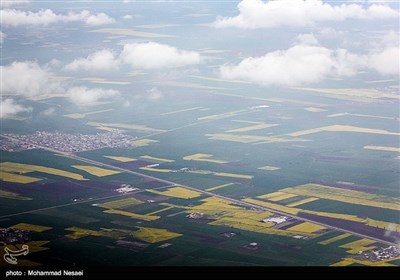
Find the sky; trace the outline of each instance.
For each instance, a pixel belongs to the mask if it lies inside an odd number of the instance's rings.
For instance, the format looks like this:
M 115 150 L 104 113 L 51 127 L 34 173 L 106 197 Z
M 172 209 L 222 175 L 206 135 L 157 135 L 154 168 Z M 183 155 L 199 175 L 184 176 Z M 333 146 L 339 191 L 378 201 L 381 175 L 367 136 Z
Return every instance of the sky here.
M 260 88 L 323 87 L 327 85 L 341 88 L 367 80 L 399 80 L 399 1 L 361 1 L 280 0 L 272 1 L 251 0 L 235 1 L 35 1 L 15 1 L 1 1 L 1 119 L 22 115 L 29 115 L 33 108 L 25 101 L 40 96 L 61 96 L 78 108 L 84 108 L 104 101 L 117 100 L 132 107 L 129 95 L 143 96 L 152 100 L 162 100 L 164 90 L 160 84 L 168 82 L 184 83 L 188 77 L 193 75 L 209 79 L 216 79 L 228 82 L 245 82 Z

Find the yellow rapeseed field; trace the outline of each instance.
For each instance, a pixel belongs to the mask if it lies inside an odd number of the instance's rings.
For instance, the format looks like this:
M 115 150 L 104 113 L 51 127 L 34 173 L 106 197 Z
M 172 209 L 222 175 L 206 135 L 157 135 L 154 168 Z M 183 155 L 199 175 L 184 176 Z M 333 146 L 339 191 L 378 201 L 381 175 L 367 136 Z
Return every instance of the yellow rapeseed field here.
M 49 227 L 37 225 L 26 223 L 20 223 L 13 226 L 11 227 L 13 228 L 23 230 L 38 232 L 41 232 L 46 231 L 51 229 L 53 228 Z
M 149 146 L 152 143 L 156 143 L 160 141 L 149 139 L 141 139 L 139 140 L 134 140 L 129 142 L 132 146 L 139 147 Z
M 223 164 L 228 163 L 227 161 L 212 159 L 213 155 L 211 154 L 206 154 L 198 153 L 196 154 L 195 154 L 183 157 L 184 160 L 191 161 L 198 161 L 214 163 L 219 164 Z
M 146 167 L 140 167 L 139 169 L 147 171 L 157 172 L 164 173 L 168 173 L 173 171 L 170 169 L 162 169 L 158 168 Z
M 256 169 L 262 170 L 271 171 L 279 170 L 280 169 L 279 167 L 271 166 L 263 166 Z
M 24 184 L 32 183 L 35 182 L 40 181 L 43 179 L 28 176 L 12 173 L 11 173 L 0 171 L 0 180 L 7 182 L 17 183 Z
M 350 190 L 317 184 L 306 184 L 291 188 L 286 188 L 279 191 L 289 193 L 305 196 L 315 197 L 319 198 L 339 201 L 348 203 L 389 209 L 396 210 L 400 210 L 400 199 L 396 197 L 391 197 L 358 191 Z
M 19 200 L 32 200 L 32 199 L 28 197 L 20 196 L 19 194 L 12 192 L 1 190 L 0 191 L 0 198 L 14 199 Z
M 206 191 L 213 191 L 223 188 L 233 185 L 235 185 L 235 183 L 226 183 L 228 184 L 224 184 L 216 186 L 206 189 Z
M 234 129 L 226 131 L 228 133 L 246 132 L 250 131 L 259 130 L 276 126 L 280 125 L 278 124 L 270 124 L 260 123 L 262 124 L 257 124 L 244 127 L 236 129 Z
M 54 175 L 60 176 L 77 180 L 86 180 L 82 175 L 58 169 L 52 168 L 36 165 L 23 164 L 19 163 L 7 162 L 4 162 L 0 163 L 0 168 L 1 170 L 6 172 L 21 173 L 28 173 L 36 171 L 39 172 Z
M 82 170 L 90 174 L 98 177 L 102 177 L 121 173 L 121 171 L 106 169 L 94 166 L 73 165 L 72 165 L 72 167 L 77 169 Z
M 349 250 L 345 252 L 352 254 L 356 254 L 360 252 L 361 251 L 366 251 L 375 248 L 375 246 L 372 246 L 370 245 L 376 243 L 376 241 L 370 239 L 365 238 L 355 241 L 339 246 L 339 247 L 347 249 L 349 249 Z
M 169 162 L 167 163 L 175 162 L 175 160 L 160 158 L 147 155 L 141 156 L 142 159 L 145 159 L 153 161 L 162 162 Z
M 144 220 L 149 221 L 156 220 L 160 218 L 159 216 L 154 216 L 139 214 L 113 209 L 107 209 L 109 210 L 105 210 L 104 213 L 121 215 L 129 217 L 136 219 Z
M 182 236 L 182 234 L 177 233 L 169 231 L 165 229 L 153 228 L 143 227 L 139 227 L 139 230 L 134 232 L 133 235 L 135 237 L 146 242 L 153 243 L 161 242 Z
M 303 233 L 315 233 L 326 228 L 320 225 L 308 222 L 303 222 L 303 223 L 296 225 L 287 229 L 287 230 L 292 231 L 297 231 Z
M 337 241 L 341 240 L 350 236 L 352 235 L 348 233 L 343 233 L 345 234 L 342 234 L 332 238 L 319 242 L 319 244 L 323 245 L 327 245 Z
M 164 191 L 158 191 L 150 189 L 146 190 L 149 192 L 166 196 L 174 197 L 178 198 L 189 199 L 198 197 L 202 194 L 199 192 L 198 192 L 181 187 L 174 187 Z
M 120 209 L 136 205 L 142 204 L 143 202 L 135 198 L 123 198 L 125 199 L 121 199 L 103 203 L 97 205 L 104 208 L 113 209 Z
M 123 162 L 127 162 L 136 161 L 136 159 L 127 157 L 115 156 L 104 156 L 104 157 L 115 160 L 116 161 Z

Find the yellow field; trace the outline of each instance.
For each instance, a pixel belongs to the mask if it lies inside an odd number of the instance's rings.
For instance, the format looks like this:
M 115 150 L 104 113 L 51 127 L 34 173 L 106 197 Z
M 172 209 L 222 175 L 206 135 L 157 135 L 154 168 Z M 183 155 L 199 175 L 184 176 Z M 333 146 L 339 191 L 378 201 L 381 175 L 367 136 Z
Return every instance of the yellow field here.
M 104 234 L 100 231 L 96 231 L 87 229 L 83 229 L 78 227 L 69 227 L 71 228 L 67 228 L 64 230 L 71 231 L 73 232 L 64 236 L 71 238 L 72 239 L 79 239 L 83 237 L 90 236 L 104 236 Z
M 198 174 L 205 175 L 214 174 L 214 172 L 207 170 L 191 170 L 187 172 L 194 174 Z
M 228 184 L 224 184 L 213 187 L 206 189 L 206 191 L 213 191 L 223 188 L 233 185 L 235 185 L 235 183 L 226 183 Z
M 396 147 L 382 146 L 364 146 L 364 149 L 375 150 L 383 151 L 400 152 L 400 147 Z
M 0 191 L 0 198 L 14 199 L 19 200 L 32 200 L 31 198 L 27 197 L 20 196 L 19 194 L 12 192 L 1 190 Z
M 120 171 L 106 169 L 94 166 L 87 166 L 77 165 L 73 165 L 72 167 L 77 169 L 82 170 L 90 174 L 98 177 L 102 177 L 116 174 L 123 173 Z
M 26 223 L 20 223 L 13 226 L 11 227 L 13 228 L 23 230 L 38 232 L 43 232 L 51 229 L 53 228 L 49 227 L 37 225 Z
M 138 169 L 143 170 L 155 172 L 168 173 L 173 171 L 170 169 L 163 169 L 148 167 L 141 167 Z
M 79 119 L 84 118 L 89 115 L 101 113 L 106 112 L 113 111 L 113 109 L 106 109 L 108 110 L 103 110 L 90 112 L 84 113 L 78 113 L 63 115 L 66 117 L 75 119 Z
M 319 198 L 332 200 L 367 206 L 390 209 L 395 210 L 400 210 L 400 199 L 395 197 L 390 197 L 381 195 L 377 195 L 363 192 L 350 190 L 322 185 L 318 184 L 306 184 L 291 188 L 287 188 L 280 190 L 283 192 L 295 194 L 305 196 L 315 197 Z
M 374 247 L 376 246 L 368 246 L 375 243 L 376 243 L 376 241 L 369 239 L 363 238 L 365 239 L 362 239 L 352 242 L 339 246 L 339 247 L 347 249 L 351 249 L 345 252 L 352 254 L 356 254 L 360 252 L 361 251 L 365 251 L 376 248 Z
M 294 207 L 304 204 L 318 200 L 318 198 L 312 197 L 308 197 L 310 198 L 306 198 L 292 203 L 285 205 L 289 207 Z
M 272 201 L 279 201 L 294 197 L 298 196 L 293 194 L 281 192 L 274 192 L 269 194 L 258 196 L 258 198 L 265 199 Z
M 71 231 L 73 232 L 71 234 L 67 234 L 66 237 L 68 237 L 72 239 L 80 239 L 80 238 L 88 236 L 105 237 L 116 239 L 121 239 L 132 236 L 135 232 L 136 231 L 122 229 L 108 228 L 101 228 L 98 231 L 76 227 L 69 227 L 71 228 L 67 228 L 64 230 Z
M 0 171 L 0 180 L 7 182 L 17 183 L 24 184 L 32 183 L 35 182 L 43 180 L 38 178 L 27 176 L 11 173 Z
M 185 109 L 169 112 L 168 112 L 160 114 L 161 115 L 167 115 L 179 113 L 184 112 L 196 110 L 203 108 L 201 107 L 195 107 L 191 108 Z
M 325 217 L 329 217 L 333 218 L 346 220 L 350 221 L 359 222 L 365 224 L 369 226 L 381 228 L 390 230 L 400 232 L 400 225 L 398 224 L 383 221 L 375 220 L 368 218 L 361 218 L 355 215 L 343 214 L 324 212 L 313 211 L 309 210 L 301 210 L 301 212 L 312 214 Z
M 105 210 L 104 213 L 112 214 L 116 214 L 125 216 L 130 217 L 136 219 L 144 220 L 149 221 L 156 220 L 160 218 L 159 216 L 155 216 L 139 214 L 113 209 L 107 209 L 109 210 Z
M 166 162 L 168 163 L 175 162 L 175 160 L 166 159 L 162 158 L 153 157 L 148 155 L 141 156 L 142 159 L 145 159 L 153 161 L 162 162 Z
M 231 201 L 215 197 L 209 197 L 201 200 L 202 204 L 191 207 L 186 207 L 186 213 L 201 213 L 207 216 L 207 218 L 215 220 L 209 223 L 210 225 L 223 226 L 249 231 L 267 234 L 271 234 L 285 236 L 291 236 L 298 235 L 299 231 L 277 229 L 273 228 L 274 224 L 269 222 L 263 222 L 263 220 L 275 214 L 268 211 L 265 211 L 249 209 L 236 205 Z M 318 235 L 308 232 L 311 230 L 310 226 L 304 229 L 309 231 L 303 233 L 304 236 L 313 237 Z M 168 205 L 171 206 L 175 205 Z
M 287 230 L 292 231 L 296 231 L 304 233 L 314 233 L 324 229 L 326 229 L 326 228 L 317 224 L 312 223 L 308 222 L 303 222 L 303 223 L 296 225 L 287 229 Z
M 160 141 L 149 139 L 141 139 L 139 140 L 135 140 L 130 142 L 131 145 L 137 147 L 141 147 L 148 146 L 152 143 L 156 143 Z
M 37 171 L 37 172 L 46 173 L 48 174 L 60 176 L 77 180 L 86 180 L 83 176 L 79 174 L 61 170 L 59 169 L 51 168 L 42 166 L 25 164 L 8 162 L 3 162 L 1 163 L 0 164 L 0 170 L 7 172 L 20 173 L 27 173 Z
M 268 208 L 286 213 L 294 215 L 296 215 L 302 210 L 297 208 L 292 208 L 285 206 L 272 203 L 264 201 L 262 201 L 250 198 L 245 198 L 247 199 L 241 199 L 244 201 L 250 203 Z
M 256 169 L 262 170 L 271 171 L 279 170 L 280 169 L 279 167 L 271 166 L 263 166 Z
M 218 133 L 216 134 L 206 134 L 205 136 L 212 140 L 216 140 L 227 141 L 245 143 L 257 143 L 255 142 L 264 143 L 272 143 L 297 142 L 305 142 L 309 141 L 309 140 L 298 138 L 277 137 L 269 136 L 247 135 L 242 135 L 223 133 Z
M 194 191 L 181 187 L 174 187 L 164 191 L 158 191 L 150 189 L 146 190 L 149 192 L 162 195 L 167 196 L 185 199 L 189 199 L 198 197 L 202 194 L 199 192 Z
M 338 236 L 331 238 L 317 243 L 323 245 L 327 245 L 337 241 L 341 240 L 350 236 L 352 235 L 348 233 L 343 233 L 345 234 L 342 234 Z
M 262 124 L 257 124 L 240 128 L 236 129 L 234 129 L 226 131 L 228 133 L 246 132 L 250 131 L 259 130 L 276 126 L 280 125 L 278 124 L 270 124 L 260 123 Z
M 395 265 L 388 263 L 391 261 L 400 259 L 400 258 L 389 259 L 387 260 L 375 262 L 366 260 L 359 260 L 351 258 L 345 258 L 341 261 L 330 265 L 331 266 L 348 266 L 354 264 L 359 264 L 367 266 L 395 266 Z
M 113 156 L 103 156 L 105 157 L 116 161 L 123 162 L 127 162 L 136 161 L 136 159 L 127 157 Z
M 135 237 L 146 242 L 153 243 L 161 242 L 182 236 L 182 234 L 177 233 L 173 232 L 163 229 L 155 228 L 139 227 L 139 230 L 134 232 L 133 235 Z
M 392 117 L 380 116 L 374 115 L 360 114 L 350 113 L 344 112 L 346 113 L 340 113 L 328 115 L 328 117 L 337 117 L 348 116 L 365 117 L 371 118 L 386 119 L 395 119 Z
M 244 179 L 249 179 L 249 180 L 253 178 L 253 176 L 249 175 L 238 174 L 230 173 L 218 172 L 217 174 L 217 172 L 213 174 L 216 176 L 228 177 Z
M 320 108 L 312 107 L 306 107 L 308 108 L 304 108 L 304 110 L 315 113 L 320 112 L 326 111 L 328 110 Z
M 164 208 L 163 208 L 159 210 L 157 210 L 147 214 L 145 215 L 149 215 L 151 216 L 165 211 L 175 208 L 175 206 L 169 206 Z
M 325 131 L 330 132 L 348 132 L 365 133 L 376 134 L 387 135 L 400 136 L 400 133 L 390 132 L 385 130 L 377 129 L 373 129 L 360 127 L 345 125 L 330 125 L 332 126 L 327 126 L 318 128 L 299 131 L 294 132 L 287 134 L 287 135 L 295 137 L 307 135 Z
M 197 120 L 201 120 L 199 121 L 206 120 L 217 120 L 234 116 L 241 113 L 246 112 L 246 110 L 240 110 L 236 111 L 233 111 L 220 114 L 211 115 L 197 118 Z
M 228 163 L 227 161 L 212 159 L 210 158 L 214 156 L 210 154 L 206 154 L 198 153 L 199 154 L 195 154 L 183 157 L 184 160 L 191 161 L 197 161 L 208 162 L 212 163 L 223 164 Z
M 131 124 L 115 123 L 104 123 L 92 122 L 88 122 L 87 125 L 98 127 L 99 126 L 115 128 L 122 129 L 126 129 L 133 130 L 146 133 L 150 133 L 165 132 L 165 130 L 157 129 L 148 127 L 144 125 Z
M 97 205 L 100 207 L 111 209 L 120 209 L 132 206 L 138 205 L 143 203 L 143 202 L 135 198 L 124 198 L 126 199 L 121 199 L 103 203 Z

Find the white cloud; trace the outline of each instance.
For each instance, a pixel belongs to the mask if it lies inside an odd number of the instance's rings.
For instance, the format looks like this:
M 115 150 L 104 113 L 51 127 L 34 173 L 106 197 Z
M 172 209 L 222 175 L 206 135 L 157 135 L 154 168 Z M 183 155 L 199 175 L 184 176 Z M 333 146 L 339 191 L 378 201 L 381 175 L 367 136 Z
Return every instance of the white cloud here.
M 82 70 L 110 70 L 115 69 L 123 65 L 129 65 L 135 68 L 146 69 L 157 69 L 182 67 L 197 64 L 201 62 L 201 55 L 197 52 L 192 51 L 180 50 L 172 46 L 151 42 L 146 43 L 129 43 L 124 45 L 123 50 L 118 54 L 114 54 L 113 50 L 103 50 L 90 54 L 85 58 L 79 58 L 70 63 L 65 66 L 65 69 L 73 71 Z
M 161 91 L 154 87 L 147 91 L 147 99 L 154 101 L 156 101 L 162 99 L 163 99 L 163 95 Z
M 366 8 L 359 4 L 348 4 L 332 5 L 329 3 L 325 3 L 320 0 L 291 0 L 269 1 L 265 2 L 260 0 L 243 0 L 238 5 L 239 15 L 232 17 L 218 17 L 213 24 L 216 28 L 233 27 L 249 29 L 262 28 L 272 28 L 282 26 L 297 26 L 301 27 L 308 26 L 312 26 L 319 22 L 328 21 L 343 21 L 349 19 L 375 19 L 396 18 L 399 16 L 399 12 L 384 4 L 374 4 L 370 5 Z
M 40 112 L 40 115 L 46 116 L 46 117 L 55 115 L 56 111 L 57 110 L 53 107 L 51 107 L 49 108 L 44 110 Z
M 30 1 L 28 0 L 2 0 L 1 3 L 2 7 L 9 7 L 11 6 L 25 4 L 30 3 Z
M 74 12 L 70 12 L 64 15 L 54 13 L 51 9 L 41 10 L 37 12 L 33 12 L 29 11 L 28 12 L 14 9 L 6 9 L 2 10 L 1 9 L 2 23 L 4 26 L 39 25 L 45 26 L 51 24 L 62 22 L 75 22 L 80 21 L 92 26 L 110 24 L 115 22 L 115 20 L 104 13 L 92 14 L 88 11 L 84 10 L 78 13 Z
M 19 104 L 12 99 L 10 98 L 6 98 L 8 99 L 0 100 L 0 109 L 1 107 L 0 114 L 0 118 L 8 118 L 17 115 L 18 113 L 30 111 L 32 109 L 23 106 Z
M 396 47 L 388 47 L 381 50 L 374 51 L 369 54 L 368 61 L 368 67 L 374 70 L 383 75 L 394 75 L 398 77 L 400 73 L 400 50 L 398 46 Z
M 134 43 L 125 45 L 120 55 L 120 59 L 124 64 L 128 64 L 136 68 L 151 69 L 171 68 L 180 67 L 201 63 L 201 57 L 199 53 L 193 51 L 179 50 L 177 48 L 167 45 L 151 42 L 147 43 Z
M 67 95 L 70 99 L 72 101 L 76 104 L 82 106 L 92 105 L 98 102 L 111 100 L 112 99 L 117 97 L 121 94 L 118 91 L 109 89 L 94 88 L 90 89 L 85 87 L 72 87 L 74 88 L 70 88 L 67 92 Z
M 72 62 L 66 65 L 64 69 L 74 71 L 81 70 L 105 70 L 114 69 L 118 68 L 118 62 L 115 57 L 111 50 L 104 49 L 88 55 L 87 58 L 82 58 L 76 59 Z
M 220 75 L 223 79 L 242 80 L 262 85 L 295 86 L 311 83 L 316 83 L 324 80 L 328 78 L 348 76 L 352 76 L 363 70 L 372 70 L 377 72 L 382 75 L 399 75 L 399 47 L 387 47 L 364 54 L 354 54 L 344 49 L 331 50 L 320 45 L 313 35 L 300 35 L 297 39 L 298 43 L 292 47 L 286 50 L 279 50 L 268 53 L 260 57 L 250 57 L 243 59 L 238 65 L 225 65 L 220 68 Z
M 131 19 L 134 17 L 131 15 L 125 15 L 121 17 L 126 20 Z
M 0 44 L 3 44 L 4 43 L 4 39 L 8 36 L 6 34 L 0 31 Z
M 17 94 L 27 96 L 33 96 L 41 94 L 46 94 L 60 89 L 60 85 L 55 81 L 51 79 L 51 73 L 47 69 L 43 68 L 35 62 L 27 61 L 23 62 L 14 62 L 8 65 L 4 66 L 0 66 L 0 70 L 2 74 L 2 92 L 5 94 Z
M 325 78 L 332 70 L 334 66 L 334 62 L 331 56 L 332 52 L 328 49 L 323 47 L 304 44 L 300 44 L 292 47 L 287 50 L 280 50 L 268 53 L 261 57 L 251 57 L 243 59 L 238 65 L 232 66 L 222 66 L 220 69 L 221 77 L 225 79 L 235 79 L 244 80 L 263 85 L 284 85 L 293 86 L 305 83 L 312 83 L 317 82 Z

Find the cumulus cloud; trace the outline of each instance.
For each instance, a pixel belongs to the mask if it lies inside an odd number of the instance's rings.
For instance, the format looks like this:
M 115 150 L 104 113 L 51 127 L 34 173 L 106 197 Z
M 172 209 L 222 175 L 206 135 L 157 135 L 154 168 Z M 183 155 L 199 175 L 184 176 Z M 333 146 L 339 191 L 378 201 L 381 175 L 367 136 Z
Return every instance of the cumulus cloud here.
M 197 64 L 201 62 L 201 55 L 197 52 L 192 51 L 180 50 L 172 46 L 151 42 L 145 43 L 133 43 L 125 44 L 122 51 L 118 54 L 114 54 L 113 50 L 103 50 L 90 54 L 85 58 L 79 58 L 66 65 L 65 69 L 73 71 L 82 70 L 110 70 L 115 69 L 123 65 L 129 65 L 135 68 L 144 69 L 158 69 L 182 67 Z
M 30 1 L 28 0 L 3 0 L 5 1 L 1 1 L 2 8 L 3 7 L 8 7 L 18 5 L 30 3 Z
M 105 49 L 88 55 L 87 58 L 82 58 L 76 59 L 72 62 L 66 65 L 65 69 L 73 71 L 82 70 L 105 70 L 114 69 L 118 68 L 118 62 L 115 57 L 112 51 Z
M 7 98 L 3 100 L 0 100 L 0 109 L 1 107 L 0 114 L 0 118 L 8 118 L 17 115 L 18 113 L 30 111 L 32 109 L 23 106 L 17 103 L 17 102 L 10 98 Z
M 383 75 L 400 75 L 400 52 L 399 47 L 387 47 L 381 50 L 376 50 L 369 54 L 368 59 L 368 64 L 367 64 L 369 68 L 374 70 Z
M 90 89 L 86 87 L 74 87 L 67 90 L 67 95 L 71 101 L 78 105 L 82 106 L 86 106 L 94 104 L 98 102 L 104 101 L 108 101 L 115 98 L 119 97 L 120 93 L 118 91 L 109 89 L 93 88 Z
M 265 2 L 260 0 L 243 0 L 238 5 L 239 15 L 232 17 L 218 17 L 213 24 L 216 28 L 233 27 L 248 29 L 263 28 L 271 28 L 283 26 L 297 26 L 301 27 L 308 26 L 312 26 L 319 22 L 328 21 L 343 21 L 349 19 L 377 19 L 396 18 L 399 16 L 399 12 L 384 4 L 372 4 L 365 8 L 360 4 L 347 4 L 343 3 L 339 5 L 333 5 L 329 3 L 324 3 L 320 0 L 291 0 L 269 1 Z
M 157 69 L 166 68 L 181 67 L 201 63 L 201 57 L 199 53 L 192 51 L 180 50 L 174 47 L 167 45 L 151 42 L 146 43 L 134 43 L 125 45 L 120 55 L 121 62 L 137 68 L 148 69 Z
M 147 91 L 147 98 L 150 100 L 155 101 L 159 100 L 163 98 L 163 96 L 162 92 L 158 89 L 154 87 Z
M 312 35 L 300 35 L 297 39 L 297 43 L 289 49 L 270 52 L 260 57 L 250 57 L 243 59 L 238 65 L 225 65 L 220 68 L 220 75 L 223 79 L 242 80 L 262 85 L 295 86 L 311 83 L 316 83 L 332 77 L 350 76 L 356 74 L 362 70 L 373 70 L 382 75 L 399 75 L 399 47 L 388 47 L 360 55 L 351 53 L 344 49 L 332 50 L 322 46 L 318 42 Z
M 26 96 L 33 96 L 41 94 L 45 94 L 50 93 L 54 91 L 60 90 L 60 85 L 55 81 L 51 79 L 51 74 L 48 69 L 42 67 L 35 62 L 26 61 L 24 62 L 14 62 L 8 65 L 0 66 L 0 70 L 2 74 L 2 92 L 5 94 L 16 94 Z
M 44 110 L 40 112 L 40 115 L 48 117 L 51 116 L 55 115 L 56 111 L 57 110 L 53 107 L 51 107 L 49 108 Z
M 107 15 L 103 13 L 92 14 L 88 11 L 84 10 L 78 13 L 74 12 L 70 12 L 67 14 L 56 14 L 51 9 L 41 10 L 37 11 L 39 12 L 24 11 L 13 9 L 6 9 L 2 10 L 1 9 L 2 23 L 5 26 L 15 26 L 28 25 L 39 26 L 37 25 L 45 26 L 56 23 L 61 22 L 83 22 L 87 24 L 92 26 L 110 24 L 115 22 L 115 20 Z

